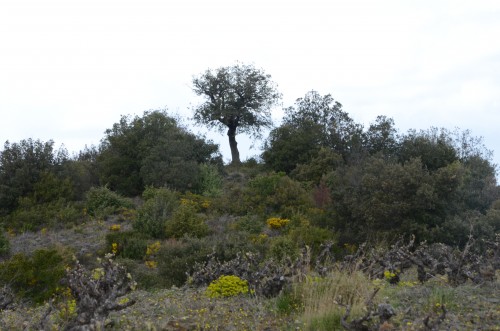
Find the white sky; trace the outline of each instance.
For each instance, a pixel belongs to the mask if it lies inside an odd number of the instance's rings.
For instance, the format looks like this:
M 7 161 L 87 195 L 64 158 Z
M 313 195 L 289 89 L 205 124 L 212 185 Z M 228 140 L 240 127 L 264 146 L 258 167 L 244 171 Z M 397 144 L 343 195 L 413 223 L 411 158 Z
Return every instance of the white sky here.
M 431 126 L 470 129 L 475 136 L 483 136 L 486 146 L 495 151 L 494 163 L 500 164 L 500 138 L 497 128 L 500 121 L 500 1 L 496 0 L 377 0 L 310 0 L 306 1 L 248 0 L 1 0 L 0 5 L 0 144 L 6 141 L 16 142 L 29 137 L 55 141 L 57 146 L 63 143 L 70 152 L 75 152 L 87 145 L 98 144 L 106 129 L 118 122 L 122 114 L 142 114 L 144 110 L 166 108 L 185 117 L 192 116 L 191 106 L 198 102 L 191 88 L 191 78 L 209 68 L 231 65 L 237 61 L 254 64 L 273 76 L 283 94 L 283 106 L 288 106 L 312 88 L 322 94 L 330 93 L 356 121 L 367 125 L 379 115 L 393 117 L 400 132 L 406 132 L 409 128 L 426 129 Z M 242 158 L 260 154 L 258 142 L 252 150 L 250 140 L 237 136 Z M 210 137 L 220 144 L 226 162 L 231 158 L 226 135 L 211 133 Z M 281 119 L 281 109 L 276 109 L 274 119 Z

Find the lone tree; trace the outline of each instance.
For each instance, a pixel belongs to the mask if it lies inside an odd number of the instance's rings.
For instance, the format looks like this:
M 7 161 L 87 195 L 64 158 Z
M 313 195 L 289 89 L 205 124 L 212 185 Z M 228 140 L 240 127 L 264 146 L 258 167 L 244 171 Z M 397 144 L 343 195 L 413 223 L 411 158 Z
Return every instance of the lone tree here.
M 196 94 L 205 97 L 205 102 L 195 108 L 194 120 L 199 123 L 223 132 L 227 129 L 232 159 L 232 164 L 240 164 L 240 159 L 236 139 L 237 131 L 249 134 L 255 138 L 260 138 L 262 128 L 270 127 L 272 123 L 270 109 L 281 99 L 281 94 L 277 91 L 276 84 L 271 80 L 271 76 L 267 74 L 262 70 L 256 68 L 252 65 L 237 64 L 232 66 L 219 68 L 215 70 L 209 70 L 197 77 L 193 77 L 193 89 Z

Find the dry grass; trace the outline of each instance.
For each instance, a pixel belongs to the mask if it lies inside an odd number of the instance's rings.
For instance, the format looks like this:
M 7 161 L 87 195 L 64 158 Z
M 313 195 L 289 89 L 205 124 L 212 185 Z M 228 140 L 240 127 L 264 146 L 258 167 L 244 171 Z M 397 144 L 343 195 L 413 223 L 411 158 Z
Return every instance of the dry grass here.
M 358 271 L 353 272 L 333 272 L 325 277 L 310 277 L 296 288 L 297 293 L 301 298 L 303 307 L 303 311 L 300 318 L 305 324 L 308 330 L 335 330 L 342 329 L 340 322 L 345 313 L 346 307 L 351 307 L 351 312 L 350 316 L 354 318 L 364 315 L 366 311 L 366 303 L 373 294 L 374 287 L 364 274 Z

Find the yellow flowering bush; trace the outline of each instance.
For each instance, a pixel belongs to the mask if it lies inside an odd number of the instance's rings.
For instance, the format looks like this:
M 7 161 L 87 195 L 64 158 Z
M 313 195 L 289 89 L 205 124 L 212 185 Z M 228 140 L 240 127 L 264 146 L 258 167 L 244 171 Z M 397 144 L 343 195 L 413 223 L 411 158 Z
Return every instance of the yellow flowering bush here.
M 156 254 L 159 250 L 161 248 L 161 244 L 160 241 L 157 241 L 147 246 L 146 252 L 146 256 L 149 257 Z
M 211 298 L 225 297 L 234 296 L 241 294 L 245 294 L 249 293 L 249 289 L 248 282 L 236 276 L 232 275 L 228 275 L 219 277 L 218 279 L 214 281 L 208 286 L 206 291 L 206 295 Z
M 280 218 L 274 217 L 267 219 L 267 224 L 270 229 L 280 229 L 286 226 L 290 221 L 289 219 Z
M 114 231 L 120 231 L 121 227 L 121 225 L 119 224 L 112 224 L 109 228 L 109 230 Z
M 186 206 L 190 206 L 194 208 L 198 211 L 203 211 L 209 208 L 211 204 L 210 205 L 210 201 L 207 198 L 200 195 L 191 193 L 187 193 L 182 197 L 180 199 L 180 204 Z

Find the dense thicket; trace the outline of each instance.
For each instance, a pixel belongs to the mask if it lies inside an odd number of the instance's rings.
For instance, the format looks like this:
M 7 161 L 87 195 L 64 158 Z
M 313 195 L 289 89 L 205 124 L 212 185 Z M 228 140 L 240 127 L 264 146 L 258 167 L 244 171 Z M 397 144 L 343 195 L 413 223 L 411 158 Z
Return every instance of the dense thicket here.
M 0 216 L 5 215 L 13 211 L 19 204 L 19 199 L 29 194 L 35 194 L 38 201 L 54 198 L 49 195 L 58 194 L 54 192 L 46 192 L 49 185 L 58 186 L 57 182 L 58 178 L 54 177 L 55 174 L 60 174 L 64 163 L 68 158 L 64 149 L 55 150 L 53 141 L 44 142 L 40 140 L 34 140 L 30 138 L 16 143 L 5 142 L 3 150 L 0 155 Z M 40 181 L 44 181 L 46 184 L 36 186 Z M 60 193 L 65 197 L 69 192 Z
M 148 111 L 139 117 L 124 116 L 107 131 L 99 147 L 89 147 L 70 159 L 64 149 L 54 150 L 54 143 L 30 139 L 11 144 L 6 142 L 0 158 L 0 210 L 4 226 L 28 229 L 76 221 L 83 214 L 77 202 L 90 199 L 88 192 L 113 192 L 130 197 L 141 196 L 146 188 L 167 188 L 173 192 L 202 194 L 212 200 L 219 213 L 259 219 L 260 224 L 270 217 L 288 217 L 297 228 L 289 233 L 328 231 L 342 243 L 358 243 L 368 240 L 390 240 L 399 234 L 416 235 L 418 240 L 439 241 L 455 245 L 464 245 L 470 232 L 480 237 L 490 237 L 499 230 L 499 192 L 490 153 L 483 145 L 481 140 L 464 131 L 432 128 L 428 130 L 399 133 L 392 118 L 379 116 L 366 128 L 355 122 L 331 96 L 311 91 L 287 108 L 281 125 L 273 129 L 265 142 L 262 155 L 263 164 L 254 164 L 252 172 L 235 181 L 231 176 L 222 182 L 219 171 L 223 168 L 218 146 L 188 131 L 164 111 Z M 153 218 L 143 211 L 135 225 L 154 221 L 157 225 L 153 237 L 164 238 L 168 232 L 165 226 L 175 213 L 158 210 Z M 196 215 L 189 214 L 189 220 L 196 220 Z M 105 190 L 90 190 L 105 185 Z
M 129 196 L 140 195 L 147 185 L 159 187 L 165 186 L 182 191 L 189 190 L 195 191 L 199 189 L 200 177 L 200 164 L 208 163 L 221 164 L 221 157 L 218 151 L 218 146 L 214 144 L 196 136 L 180 126 L 176 119 L 169 116 L 163 111 L 145 112 L 142 117 L 134 117 L 122 116 L 119 122 L 114 124 L 112 128 L 106 131 L 106 135 L 101 144 L 101 151 L 97 159 L 101 183 L 108 185 L 112 189 Z
M 324 200 L 329 202 L 324 206 L 331 215 L 330 226 L 341 234 L 341 240 L 348 242 L 360 242 L 370 239 L 394 238 L 396 234 L 416 234 L 420 240 L 443 241 L 450 244 L 464 244 L 470 231 L 476 234 L 499 231 L 498 227 L 484 217 L 491 205 L 499 196 L 495 175 L 495 166 L 491 164 L 490 153 L 482 144 L 481 139 L 471 136 L 468 130 L 464 132 L 433 128 L 423 131 L 410 130 L 405 134 L 399 134 L 392 119 L 380 116 L 365 130 L 344 112 L 341 105 L 329 95 L 321 96 L 313 90 L 286 110 L 283 123 L 272 131 L 264 145 L 262 157 L 268 167 L 275 171 L 284 171 L 297 180 L 307 181 L 313 185 L 326 185 L 329 190 L 321 192 Z

